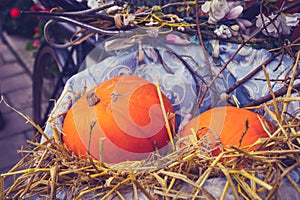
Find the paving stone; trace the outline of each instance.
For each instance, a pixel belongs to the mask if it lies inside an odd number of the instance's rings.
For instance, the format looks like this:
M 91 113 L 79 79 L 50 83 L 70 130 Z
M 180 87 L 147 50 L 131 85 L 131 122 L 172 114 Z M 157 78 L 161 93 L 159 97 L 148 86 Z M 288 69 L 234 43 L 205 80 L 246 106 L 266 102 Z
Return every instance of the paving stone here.
M 7 45 L 3 43 L 3 42 L 0 38 L 0 49 L 7 48 Z
M 26 70 L 24 66 L 19 63 L 19 61 L 6 45 L 0 42 L 0 95 L 3 95 L 6 101 L 14 108 L 15 108 L 25 115 L 32 117 L 32 79 L 28 74 L 28 70 Z M 5 121 L 5 127 L 0 132 L 0 174 L 6 172 L 14 166 L 22 157 L 22 156 L 16 152 L 21 149 L 22 145 L 27 146 L 26 140 L 32 139 L 36 132 L 31 124 L 25 122 L 28 121 L 11 109 L 9 108 L 2 102 L 0 105 L 1 112 Z M 26 52 L 24 48 L 27 41 L 21 38 L 9 38 L 8 43 L 21 60 L 28 66 L 32 68 L 33 62 L 32 52 Z M 13 177 L 9 177 L 5 182 L 5 188 L 13 183 Z
M 4 65 L 5 63 L 3 56 L 0 54 L 0 66 Z M 0 46 L 0 48 L 1 48 L 1 47 Z
M 4 113 L 3 112 L 3 116 L 5 123 L 5 127 L 1 130 L 0 131 L 0 141 L 2 140 L 6 140 L 10 141 L 13 136 L 18 134 L 21 133 L 26 132 L 30 130 L 33 130 L 33 126 L 29 123 L 27 123 L 27 120 L 17 113 L 13 111 L 12 112 Z M 32 114 L 32 108 L 28 108 L 20 111 L 22 113 L 26 115 L 31 116 Z
M 11 92 L 17 90 L 23 89 L 31 86 L 32 82 L 30 77 L 29 77 L 27 73 L 24 72 L 23 74 L 19 74 L 15 76 L 1 79 L 0 84 L 0 92 L 2 93 L 6 93 Z
M 24 71 L 20 65 L 20 64 L 16 62 L 12 62 L 14 63 L 4 64 L 1 66 L 0 67 L 0 79 L 6 78 L 10 78 L 9 77 L 24 73 Z M 0 57 L 0 61 L 1 63 L 1 59 Z
M 25 65 L 25 66 L 30 73 L 32 74 L 33 70 L 34 58 L 33 56 L 34 52 L 32 51 L 26 51 L 25 48 L 28 41 L 28 39 L 21 37 L 13 35 L 9 35 L 5 33 L 4 32 L 4 36 L 8 43 L 16 54 L 17 54 L 19 58 Z
M 3 114 L 7 113 L 12 112 L 12 110 L 4 104 L 4 102 L 0 103 L 0 110 L 2 113 Z M 4 98 L 5 101 L 7 101 L 6 97 L 5 99 L 5 94 L 2 94 Z
M 38 132 L 37 130 L 33 128 L 34 129 L 31 129 L 27 131 L 24 132 L 24 133 L 26 140 L 32 140 Z
M 10 50 L 7 46 L 1 46 L 1 49 L 0 54 L 1 54 L 4 61 L 4 63 L 8 63 L 17 61 L 16 57 L 15 56 Z
M 6 43 L 4 43 L 2 39 L 4 38 L 0 38 L 0 49 L 4 47 L 7 47 Z
M 16 135 L 10 140 L 14 142 L 8 142 L 5 140 L 0 140 L 0 153 L 1 151 L 0 161 L 1 165 L 0 166 L 0 170 L 3 172 L 8 169 L 14 165 L 20 160 L 21 156 L 20 154 L 16 154 L 18 153 L 16 152 L 22 148 L 22 146 L 27 146 L 25 135 L 20 134 Z
M 5 99 L 9 102 L 9 104 L 14 106 L 14 108 L 20 110 L 20 109 L 24 109 L 32 107 L 32 88 L 33 87 L 29 86 L 25 88 L 24 88 L 21 90 L 17 90 L 4 94 Z

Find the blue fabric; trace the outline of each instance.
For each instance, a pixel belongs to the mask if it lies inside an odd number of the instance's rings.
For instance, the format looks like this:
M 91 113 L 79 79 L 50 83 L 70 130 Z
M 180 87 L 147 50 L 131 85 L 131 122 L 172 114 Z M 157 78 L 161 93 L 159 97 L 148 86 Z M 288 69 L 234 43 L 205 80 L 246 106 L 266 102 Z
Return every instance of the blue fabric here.
M 220 67 L 214 63 L 211 56 L 208 57 L 210 66 L 207 65 L 201 46 L 193 42 L 186 44 L 190 38 L 182 34 L 177 34 L 178 37 L 185 41 L 185 45 L 177 44 L 166 40 L 167 35 L 163 34 L 154 37 L 140 36 L 137 36 L 114 37 L 98 46 L 87 58 L 87 63 L 83 68 L 85 69 L 78 73 L 69 79 L 60 98 L 56 107 L 50 117 L 54 117 L 66 112 L 82 93 L 91 89 L 98 84 L 113 77 L 123 75 L 136 75 L 154 83 L 158 81 L 162 91 L 168 98 L 173 105 L 178 121 L 178 127 L 182 118 L 189 113 L 196 115 L 210 108 L 228 104 L 228 103 L 223 97 L 225 91 L 260 65 L 270 57 L 271 53 L 264 49 L 255 49 L 245 46 L 240 50 L 227 67 L 218 77 L 208 91 L 198 110 L 197 95 L 201 96 L 206 86 L 216 75 L 220 71 Z M 230 94 L 231 102 L 234 95 L 242 105 L 270 93 L 266 81 L 259 79 L 265 79 L 264 73 L 261 69 L 257 74 L 239 87 Z M 275 58 L 266 67 L 270 79 L 279 80 L 291 75 L 293 64 L 293 59 L 286 55 Z M 220 43 L 220 60 L 221 66 L 225 64 L 236 51 L 239 47 L 239 44 L 229 43 Z M 45 130 L 46 134 L 51 135 L 53 123 L 60 131 L 63 120 L 63 115 L 51 123 L 48 123 Z M 289 105 L 290 113 L 299 112 L 299 101 Z M 273 81 L 271 84 L 274 91 L 282 87 L 282 83 Z M 286 74 L 288 70 L 291 74 Z
M 160 35 L 157 37 L 137 37 L 130 40 L 126 37 L 113 38 L 109 41 L 103 44 L 91 54 L 87 61 L 87 66 L 80 72 L 69 79 L 57 104 L 50 117 L 51 118 L 66 112 L 75 102 L 83 92 L 92 88 L 98 84 L 113 77 L 121 75 L 135 75 L 144 78 L 153 83 L 157 80 L 159 82 L 162 92 L 168 97 L 172 104 L 176 113 L 179 124 L 181 120 L 186 114 L 191 113 L 195 115 L 215 106 L 226 105 L 227 103 L 222 96 L 225 90 L 229 88 L 244 77 L 270 57 L 271 53 L 264 49 L 255 49 L 246 46 L 242 48 L 216 80 L 213 86 L 209 90 L 199 110 L 197 110 L 197 97 L 198 93 L 202 94 L 205 87 L 219 71 L 220 67 L 214 63 L 212 57 L 209 56 L 210 68 L 207 64 L 201 46 L 193 42 L 183 45 L 166 41 L 166 35 Z M 261 69 L 257 74 L 231 93 L 231 101 L 233 94 L 243 104 L 247 103 L 270 93 L 266 81 L 256 79 L 265 79 L 264 73 Z M 267 71 L 271 79 L 281 79 L 292 74 L 286 74 L 293 66 L 293 59 L 286 55 L 275 59 L 266 66 Z M 220 60 L 221 66 L 225 64 L 240 46 L 238 44 L 228 43 L 220 43 Z M 52 135 L 53 125 L 61 131 L 63 120 L 63 115 L 51 122 L 47 123 L 45 132 L 48 136 Z M 299 186 L 300 168 L 297 168 L 289 173 Z M 290 113 L 299 112 L 299 101 L 289 105 Z M 279 82 L 271 82 L 274 91 L 280 88 L 284 85 Z M 285 178 L 283 188 L 291 185 Z M 189 41 L 189 38 L 184 35 L 178 34 L 183 39 Z
M 227 70 L 234 76 L 237 81 L 241 80 L 249 74 L 253 70 L 262 64 L 271 57 L 271 53 L 264 49 L 254 49 L 250 47 L 244 46 L 239 52 L 228 66 Z M 287 55 L 283 56 L 283 57 L 279 56 L 274 59 L 266 66 L 266 70 L 271 80 L 277 80 L 284 79 L 286 75 L 287 71 L 293 67 L 293 59 Z M 257 99 L 269 93 L 269 90 L 265 81 L 259 80 L 255 80 L 258 78 L 262 79 L 266 79 L 263 70 L 260 70 L 255 76 L 246 82 L 243 86 L 249 94 L 251 99 Z M 238 44 L 230 43 L 226 43 L 220 46 L 220 51 L 221 63 L 224 64 L 235 52 L 239 46 Z M 281 84 L 272 82 L 272 89 L 275 91 L 279 89 L 284 86 Z M 282 61 L 279 60 L 282 59 Z

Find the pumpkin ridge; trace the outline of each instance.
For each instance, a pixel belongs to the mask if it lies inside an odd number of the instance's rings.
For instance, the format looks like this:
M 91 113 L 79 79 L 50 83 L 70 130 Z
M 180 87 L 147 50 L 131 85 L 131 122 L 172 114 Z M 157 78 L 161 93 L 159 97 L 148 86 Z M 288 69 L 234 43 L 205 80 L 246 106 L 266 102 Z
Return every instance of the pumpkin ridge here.
M 63 129 L 66 134 L 64 141 L 69 149 L 77 155 L 87 155 L 87 149 L 90 149 L 90 153 L 93 158 L 100 159 L 105 159 L 104 162 L 118 162 L 127 160 L 144 159 L 152 152 L 156 150 L 156 146 L 160 150 L 167 146 L 169 139 L 155 85 L 148 81 L 139 77 L 133 76 L 122 76 L 113 78 L 98 85 L 77 100 L 68 112 L 64 120 Z M 163 100 L 165 103 L 164 109 L 168 112 L 174 113 L 172 105 L 167 97 L 163 95 Z M 146 129 L 143 123 L 139 123 L 149 114 Z M 90 125 L 96 119 L 97 122 L 90 133 Z M 102 140 L 102 151 L 99 147 L 99 140 Z M 88 102 L 89 98 L 91 98 L 91 102 Z
M 208 131 L 204 129 L 209 129 L 215 131 L 224 147 L 229 148 L 227 147 L 234 146 L 240 148 L 254 144 L 258 138 L 267 138 L 269 137 L 268 133 L 264 130 L 262 125 L 258 117 L 260 115 L 245 109 L 227 106 L 210 109 L 206 111 L 195 117 L 184 127 L 183 131 L 180 136 L 184 137 L 191 134 L 190 129 L 192 128 L 197 131 L 197 136 L 200 138 L 204 137 Z M 274 125 L 269 121 L 261 116 L 262 121 L 270 126 L 271 131 L 275 131 Z M 248 151 L 252 151 L 260 145 L 257 145 L 245 150 Z M 248 121 L 248 128 L 245 133 L 247 119 Z

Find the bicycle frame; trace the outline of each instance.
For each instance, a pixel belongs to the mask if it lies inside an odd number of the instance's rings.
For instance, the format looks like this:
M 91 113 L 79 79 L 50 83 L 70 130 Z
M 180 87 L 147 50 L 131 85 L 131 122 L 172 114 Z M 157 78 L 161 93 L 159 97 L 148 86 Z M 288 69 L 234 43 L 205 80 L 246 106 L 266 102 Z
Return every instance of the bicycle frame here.
M 62 63 L 66 63 L 61 67 L 61 73 L 59 77 L 59 83 L 63 83 L 63 79 L 67 78 L 71 76 L 77 72 L 89 51 L 99 43 L 94 36 L 90 37 L 81 43 L 76 43 L 76 45 L 73 43 L 58 44 L 51 40 L 51 37 L 47 34 L 49 27 L 57 22 L 65 22 L 69 25 L 62 25 L 63 29 L 71 35 L 76 32 L 73 26 L 78 26 L 82 28 L 86 29 L 85 34 L 95 33 L 99 33 L 105 35 L 102 37 L 114 35 L 126 30 L 127 29 L 121 30 L 108 30 L 95 27 L 77 20 L 75 16 L 79 13 L 86 16 L 89 14 L 94 13 L 109 7 L 115 5 L 115 3 L 109 3 L 102 6 L 96 9 L 89 9 L 85 6 L 77 1 L 67 0 L 61 1 L 41 0 L 40 2 L 46 7 L 51 8 L 57 6 L 63 8 L 66 12 L 62 14 L 52 13 L 43 13 L 43 17 L 45 21 L 45 38 L 49 45 L 56 49 L 65 49 L 62 51 L 57 51 L 58 54 L 65 54 L 62 56 Z M 51 98 L 55 99 L 59 89 L 59 84 L 55 88 Z M 285 10 L 292 8 L 294 6 L 300 4 L 296 2 L 295 4 L 284 9 Z M 100 14 L 96 16 L 100 18 L 104 18 L 107 16 Z M 46 111 L 49 112 L 50 110 L 50 105 Z M 43 121 L 47 120 L 47 116 L 45 116 Z M 236 88 L 228 88 L 233 90 Z M 79 36 L 78 40 L 82 39 Z M 75 61 L 73 59 L 75 54 Z M 64 51 L 64 53 L 60 53 Z
M 73 75 L 73 74 L 77 73 L 88 52 L 94 47 L 95 41 L 91 39 L 80 44 L 76 45 L 70 45 L 61 47 L 55 46 L 50 42 L 45 42 L 42 46 L 37 54 L 37 57 L 34 64 L 35 68 L 33 76 L 33 80 L 41 83 L 42 70 L 37 68 L 44 67 L 39 65 L 40 61 L 38 56 L 42 57 L 45 52 L 41 52 L 45 47 L 53 49 L 49 51 L 56 55 L 53 55 L 58 65 L 60 72 L 52 92 L 48 99 L 56 99 L 58 96 L 61 89 L 64 85 L 67 79 Z M 39 84 L 33 84 L 33 103 L 34 111 L 33 115 L 36 122 L 42 125 L 45 123 L 51 110 L 53 106 L 53 103 L 49 102 L 47 107 L 43 115 L 41 116 L 42 111 L 41 104 L 42 104 L 41 95 L 42 90 L 43 90 Z M 83 9 L 82 5 L 77 2 L 73 5 L 74 2 L 68 1 L 55 1 L 55 3 L 60 3 L 54 5 L 53 1 L 43 0 L 42 3 L 49 8 L 53 6 L 62 6 L 65 8 L 70 8 Z M 62 24 L 58 23 L 54 25 L 59 29 L 63 29 L 66 34 L 70 36 L 76 31 L 75 27 L 70 25 L 66 23 Z M 42 16 L 41 18 L 46 25 L 51 26 L 47 18 Z
M 96 40 L 96 37 L 90 37 L 83 42 L 81 42 L 75 45 L 73 43 L 59 44 L 52 40 L 48 34 L 52 25 L 55 25 L 56 29 L 55 30 L 63 29 L 64 34 L 69 35 L 66 37 L 70 37 L 77 32 L 76 27 L 86 28 L 87 30 L 97 32 L 105 35 L 113 35 L 118 33 L 121 31 L 106 31 L 80 22 L 67 16 L 55 16 L 55 13 L 50 12 L 46 12 L 39 16 L 45 25 L 44 31 L 44 35 L 46 42 L 43 46 L 51 47 L 51 51 L 58 65 L 60 72 L 52 92 L 48 99 L 56 99 L 59 95 L 61 89 L 64 85 L 67 79 L 78 72 L 87 54 L 98 44 L 104 39 Z M 37 83 L 33 83 L 33 93 L 34 99 L 33 103 L 34 111 L 34 120 L 42 125 L 46 122 L 48 115 L 53 107 L 53 103 L 49 102 L 44 115 L 41 116 L 42 109 L 41 107 L 42 99 L 41 101 L 42 86 L 39 85 L 44 83 L 41 79 L 42 71 L 39 67 L 45 67 L 43 66 L 39 66 L 40 61 L 38 57 L 35 62 L 35 67 L 33 78 Z M 68 12 L 68 15 L 71 16 L 73 11 L 75 17 L 77 11 L 87 10 L 86 6 L 76 1 L 68 0 L 61 1 L 41 0 L 38 2 L 46 8 L 51 9 L 54 7 L 59 7 Z M 88 9 L 94 12 L 100 10 L 113 6 L 116 4 L 112 2 L 104 5 L 103 7 L 96 9 Z M 43 47 L 38 52 L 37 56 L 43 56 Z M 82 38 L 78 38 L 79 41 Z M 24 11 L 25 15 L 26 11 Z

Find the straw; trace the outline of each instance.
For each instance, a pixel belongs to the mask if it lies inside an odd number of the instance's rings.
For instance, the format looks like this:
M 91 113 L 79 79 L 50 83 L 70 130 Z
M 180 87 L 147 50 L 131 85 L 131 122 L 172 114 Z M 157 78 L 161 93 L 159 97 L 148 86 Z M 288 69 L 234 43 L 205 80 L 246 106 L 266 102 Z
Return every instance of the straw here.
M 262 118 L 258 118 L 270 138 L 260 138 L 251 145 L 243 147 L 227 147 L 217 156 L 212 155 L 213 149 L 205 148 L 207 141 L 203 138 L 198 138 L 197 130 L 191 129 L 191 135 L 182 138 L 178 137 L 173 137 L 171 124 L 169 124 L 169 117 L 164 108 L 161 91 L 157 81 L 156 86 L 169 138 L 173 148 L 167 155 L 161 155 L 154 151 L 146 160 L 122 162 L 115 164 L 102 163 L 103 159 L 95 160 L 90 156 L 86 159 L 80 158 L 69 152 L 61 138 L 62 134 L 57 127 L 53 126 L 53 137 L 47 137 L 43 130 L 27 116 L 9 106 L 2 96 L 0 101 L 23 117 L 35 127 L 40 135 L 46 138 L 45 142 L 27 141 L 29 147 L 19 150 L 23 155 L 22 159 L 10 170 L 0 175 L 0 199 L 33 198 L 43 196 L 55 199 L 59 192 L 72 199 L 92 198 L 111 199 L 115 197 L 121 199 L 126 199 L 126 194 L 131 193 L 136 200 L 141 194 L 150 199 L 215 199 L 213 192 L 205 189 L 206 184 L 211 177 L 223 177 L 226 182 L 223 188 L 219 188 L 221 193 L 220 199 L 225 199 L 230 188 L 235 199 L 262 199 L 262 195 L 269 199 L 274 198 L 283 179 L 287 179 L 289 184 L 296 192 L 300 192 L 300 187 L 291 177 L 290 172 L 299 167 L 300 142 L 299 121 L 299 114 L 294 116 L 286 114 L 287 109 L 291 102 L 299 101 L 300 97 L 292 96 L 300 52 L 298 52 L 297 59 L 292 67 L 291 76 L 285 97 L 274 97 L 271 101 L 251 108 L 262 108 L 268 117 L 275 122 L 276 130 L 272 134 Z M 4 182 L 9 177 L 14 177 L 15 181 L 6 189 L 4 189 Z M 263 67 L 271 93 L 271 81 L 266 71 Z M 241 129 L 246 134 L 248 128 L 246 123 Z M 104 148 L 101 144 L 102 139 L 99 139 L 99 148 Z M 254 151 L 248 151 L 256 146 L 260 146 Z M 276 105 L 275 112 L 270 108 Z M 286 161 L 291 160 L 291 164 Z M 54 116 L 50 120 L 58 116 Z
M 0 176 L 0 199 L 4 199 L 4 177 L 2 176 Z
M 175 150 L 175 145 L 174 143 L 172 134 L 169 122 L 165 108 L 163 100 L 162 95 L 158 81 L 156 79 L 155 83 L 156 81 L 156 86 L 159 99 L 161 107 L 161 108 L 163 115 L 165 123 L 165 124 L 167 131 L 172 147 L 173 151 Z
M 234 197 L 237 199 L 239 199 L 239 196 L 235 186 L 228 170 L 229 169 L 227 169 L 220 163 L 218 163 L 218 165 L 221 169 L 227 179 L 227 182 L 222 195 L 223 197 L 221 198 L 225 198 L 225 193 L 227 189 L 228 185 L 230 185 L 232 190 L 233 190 Z
M 298 51 L 294 66 L 293 65 L 293 70 L 292 74 L 290 78 L 290 80 L 286 94 L 286 97 L 290 97 L 291 95 L 292 89 L 293 91 L 293 86 L 295 78 L 297 73 L 297 69 L 299 68 L 299 63 L 300 51 Z M 287 103 L 284 103 L 283 106 L 281 118 L 281 120 L 284 120 L 284 116 L 286 112 L 288 105 Z

